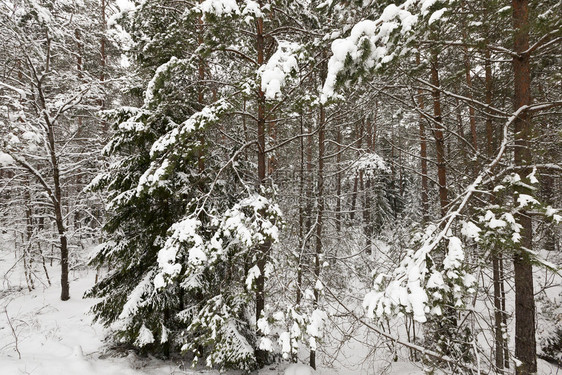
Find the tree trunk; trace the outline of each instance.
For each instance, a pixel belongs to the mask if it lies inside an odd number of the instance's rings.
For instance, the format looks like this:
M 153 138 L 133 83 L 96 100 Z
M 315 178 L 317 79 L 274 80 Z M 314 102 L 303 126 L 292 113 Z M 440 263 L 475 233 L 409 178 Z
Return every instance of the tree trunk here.
M 48 149 L 53 177 L 53 182 L 54 192 L 45 186 L 53 207 L 55 218 L 55 222 L 59 236 L 60 243 L 61 265 L 61 300 L 64 301 L 70 299 L 69 288 L 69 261 L 69 257 L 66 233 L 66 229 L 64 223 L 62 197 L 62 191 L 60 177 L 59 161 L 57 155 L 55 137 L 55 124 L 52 122 L 48 112 L 41 79 L 37 79 L 35 83 L 38 95 L 39 103 L 43 112 L 43 119 L 46 132 Z M 48 70 L 49 59 L 46 62 L 46 70 Z
M 341 147 L 342 137 L 341 130 L 338 126 L 336 136 L 336 170 L 337 168 L 336 177 L 336 205 L 335 222 L 337 235 L 339 236 L 341 232 L 342 220 L 342 216 L 341 212 L 342 208 L 341 204 L 342 182 L 342 175 L 340 170 L 341 166 Z M 336 252 L 337 257 L 337 249 Z
M 106 41 L 105 36 L 107 29 L 106 4 L 106 0 L 101 0 L 101 12 L 102 30 L 102 34 L 100 42 L 100 52 L 101 58 L 100 65 L 100 81 L 103 87 L 106 77 L 105 78 L 106 71 L 107 56 L 106 53 Z M 103 134 L 107 134 L 108 128 L 107 130 L 108 125 L 106 120 L 102 120 L 101 124 L 102 132 Z M 105 99 L 101 99 L 100 104 L 101 110 L 105 110 Z
M 433 126 L 435 127 L 434 134 L 436 145 L 437 166 L 438 170 L 439 193 L 441 216 L 445 216 L 447 210 L 448 198 L 446 175 L 445 153 L 443 127 L 442 122 L 442 114 L 441 107 L 440 92 L 439 88 L 440 84 L 438 68 L 438 55 L 436 51 L 432 49 L 431 56 L 431 83 L 434 87 L 432 91 L 434 119 Z
M 265 127 L 265 121 L 266 113 L 265 94 L 260 88 L 258 92 L 257 102 L 258 106 L 257 121 L 257 143 L 258 191 L 260 195 L 265 184 L 267 163 L 266 154 Z M 271 242 L 267 240 L 257 248 L 257 265 L 260 272 L 256 282 L 256 321 L 260 318 L 265 306 L 265 268 L 269 251 L 271 247 Z M 263 16 L 256 18 L 256 39 L 257 61 L 258 65 L 263 66 L 265 59 L 264 26 Z M 258 364 L 263 365 L 267 357 L 267 353 L 257 348 L 255 353 Z
M 322 235 L 323 231 L 324 198 L 324 164 L 325 142 L 325 109 L 322 104 L 320 107 L 320 113 L 318 139 L 318 164 L 317 199 L 317 207 L 316 242 L 316 247 L 314 269 L 315 282 L 320 281 L 320 274 L 323 251 Z M 310 366 L 316 370 L 316 351 L 311 348 L 310 355 Z M 313 307 L 317 308 L 319 303 L 320 293 L 315 284 L 314 293 L 314 300 Z
M 24 198 L 25 200 L 26 226 L 26 234 L 23 248 L 23 252 L 22 257 L 24 265 L 24 273 L 26 280 L 27 285 L 30 292 L 34 289 L 33 270 L 32 271 L 33 257 L 33 216 L 31 206 L 32 205 L 31 198 L 30 189 L 29 187 L 30 185 L 28 181 L 26 181 L 27 188 L 25 188 Z
M 371 206 L 372 202 L 371 187 L 371 177 L 369 173 L 365 177 L 364 201 L 363 212 L 364 233 L 365 237 L 365 247 L 367 255 L 371 255 L 372 251 L 372 244 L 373 224 L 371 216 Z M 373 149 L 372 142 L 372 131 L 371 122 L 368 116 L 365 119 L 367 148 L 370 153 Z
M 357 174 L 354 179 L 354 184 L 353 188 L 351 205 L 350 214 L 350 220 L 354 220 L 357 203 L 358 189 L 358 185 L 360 177 L 360 172 L 358 176 Z M 360 125 L 361 126 L 356 126 L 356 130 L 355 134 L 359 133 L 359 137 L 358 148 L 360 151 L 362 147 L 363 135 L 363 123 L 361 120 Z
M 205 70 L 205 59 L 201 56 L 198 62 L 198 77 L 199 81 L 198 90 L 198 110 L 202 110 L 205 106 L 204 101 L 204 93 L 203 86 L 204 88 Z M 199 137 L 200 147 L 198 153 L 198 168 L 200 173 L 204 172 L 205 167 L 204 156 L 204 152 L 205 138 L 203 134 Z M 200 47 L 203 43 L 203 19 L 201 14 L 198 19 L 198 46 Z
M 257 153 L 258 167 L 258 190 L 262 187 L 266 179 L 265 124 L 265 93 L 260 89 L 258 93 L 257 139 L 258 149 Z M 266 259 L 266 255 L 269 249 L 270 244 L 266 242 L 260 246 L 257 265 L 260 271 L 260 275 L 257 279 L 256 302 L 256 320 L 259 319 L 264 308 L 265 299 L 264 298 L 264 276 Z M 264 43 L 263 18 L 259 16 L 256 20 L 258 66 L 261 66 L 264 62 Z
M 427 140 L 425 130 L 425 120 L 420 113 L 419 122 L 420 150 L 421 184 L 421 193 L 422 215 L 423 222 L 427 222 L 430 216 L 429 213 L 428 190 L 428 179 L 427 175 L 428 171 L 427 164 Z M 418 106 L 423 113 L 425 106 L 423 95 L 423 90 L 419 89 L 418 92 L 419 99 L 418 100 Z M 421 62 L 419 52 L 416 57 L 417 63 L 419 66 Z
M 69 258 L 67 240 L 62 209 L 62 194 L 59 168 L 56 153 L 55 145 L 54 126 L 47 120 L 46 120 L 48 128 L 48 136 L 49 150 L 53 175 L 54 191 L 54 197 L 53 202 L 55 214 L 55 221 L 60 241 L 61 267 L 61 300 L 64 301 L 70 299 L 69 288 Z
M 505 300 L 503 266 L 503 258 L 497 251 L 492 254 L 494 313 L 495 347 L 495 363 L 496 367 L 500 372 L 509 367 L 509 356 L 506 337 L 507 320 L 505 308 Z M 490 51 L 486 48 L 485 55 L 485 98 L 487 106 L 491 106 L 493 97 L 492 89 L 493 89 L 491 64 L 490 57 Z M 495 140 L 492 117 L 488 114 L 486 117 L 486 151 L 488 158 L 492 158 L 495 151 Z M 495 197 L 493 194 L 490 199 L 490 204 L 495 204 Z
M 468 90 L 467 97 L 471 100 L 473 99 L 472 80 L 470 59 L 468 51 L 468 46 L 464 44 L 464 54 L 463 59 L 465 71 L 465 77 Z M 476 126 L 475 111 L 471 102 L 468 106 L 469 112 L 469 119 L 472 145 L 476 151 L 478 149 L 477 134 L 476 130 Z M 464 42 L 468 40 L 466 21 L 465 17 L 462 17 L 462 34 Z M 462 1 L 461 6 L 462 4 L 463 9 L 466 5 L 465 1 Z
M 297 262 L 297 273 L 296 296 L 296 306 L 300 305 L 302 298 L 302 278 L 303 274 L 302 263 L 302 257 L 305 244 L 305 236 L 307 231 L 305 229 L 305 213 L 304 211 L 305 203 L 303 199 L 305 195 L 305 174 L 304 176 L 305 160 L 304 137 L 300 137 L 300 157 L 299 180 L 299 232 L 299 236 Z M 301 112 L 300 121 L 300 133 L 304 135 L 303 116 Z
M 516 220 L 521 226 L 521 236 L 520 245 L 514 255 L 515 303 L 515 356 L 519 362 L 516 368 L 516 374 L 521 375 L 533 374 L 537 372 L 535 330 L 535 303 L 534 299 L 532 266 L 529 252 L 532 250 L 532 225 L 531 216 L 523 210 L 516 215 Z M 530 86 L 531 82 L 530 63 L 530 55 L 524 51 L 529 50 L 529 12 L 527 0 L 512 0 L 514 34 L 514 51 L 517 55 L 513 57 L 514 87 L 514 109 L 518 110 L 522 107 L 531 105 L 531 97 Z M 530 144 L 532 133 L 531 117 L 529 111 L 522 111 L 514 121 L 515 135 L 514 161 L 516 166 L 526 167 L 520 173 L 523 182 L 528 183 L 528 176 L 530 172 L 531 154 Z M 516 194 L 527 194 L 532 195 L 532 191 L 525 186 L 519 185 L 516 189 Z

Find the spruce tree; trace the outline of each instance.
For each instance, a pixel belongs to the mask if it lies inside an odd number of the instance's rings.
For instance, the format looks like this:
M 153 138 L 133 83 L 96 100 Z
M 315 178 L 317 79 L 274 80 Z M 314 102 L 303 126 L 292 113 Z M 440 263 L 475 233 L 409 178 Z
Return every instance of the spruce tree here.
M 191 353 L 195 362 L 204 357 L 208 366 L 249 370 L 256 368 L 255 350 L 257 346 L 256 321 L 251 309 L 254 302 L 255 281 L 265 272 L 257 267 L 256 248 L 277 239 L 280 210 L 265 197 L 265 189 L 253 188 L 247 178 L 251 164 L 238 159 L 244 147 L 225 143 L 217 130 L 228 126 L 231 107 L 227 100 L 208 98 L 210 104 L 204 105 L 201 95 L 203 86 L 200 71 L 205 48 L 212 49 L 213 40 L 203 47 L 200 28 L 194 27 L 202 15 L 197 10 L 180 7 L 173 10 L 160 7 L 160 2 L 144 2 L 139 8 L 121 17 L 134 42 L 132 52 L 138 67 L 137 82 L 145 77 L 144 83 L 132 85 L 131 94 L 143 90 L 142 106 L 117 109 L 109 115 L 114 133 L 104 152 L 113 160 L 109 171 L 99 176 L 92 185 L 94 189 L 106 189 L 108 194 L 110 216 L 105 227 L 109 240 L 92 260 L 92 264 L 110 266 L 110 273 L 90 291 L 89 295 L 104 298 L 93 309 L 96 317 L 111 328 L 116 339 L 135 347 L 141 351 L 166 355 L 179 351 Z M 153 18 L 154 23 L 142 22 Z

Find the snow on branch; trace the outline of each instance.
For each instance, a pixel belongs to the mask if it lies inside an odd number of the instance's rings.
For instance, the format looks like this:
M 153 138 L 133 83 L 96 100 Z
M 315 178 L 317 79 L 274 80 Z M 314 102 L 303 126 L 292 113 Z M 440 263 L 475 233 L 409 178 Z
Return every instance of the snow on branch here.
M 493 169 L 503 157 L 508 145 L 508 128 L 522 112 L 527 110 L 528 106 L 522 106 L 507 120 L 503 127 L 503 137 L 497 156 L 480 173 L 468 187 L 455 200 L 457 207 L 452 206 L 439 225 L 429 225 L 421 239 L 422 245 L 415 251 L 411 250 L 392 275 L 379 274 L 374 283 L 374 289 L 365 296 L 364 306 L 367 310 L 368 316 L 372 318 L 395 314 L 399 311 L 411 313 L 416 321 L 425 323 L 428 314 L 440 315 L 441 311 L 435 308 L 442 295 L 438 290 L 447 287 L 447 283 L 458 286 L 453 291 L 459 292 L 459 288 L 470 293 L 473 287 L 475 280 L 463 267 L 461 260 L 462 244 L 458 238 L 451 235 L 451 229 L 454 222 L 466 207 L 471 198 L 486 176 L 490 175 Z M 445 259 L 443 272 L 428 268 L 427 261 L 431 254 L 444 240 L 448 240 L 448 250 Z M 454 306 L 461 306 L 463 301 L 455 294 Z M 428 282 L 424 282 L 429 272 L 440 272 L 440 274 L 431 275 Z M 472 230 L 468 236 L 475 236 Z
M 375 177 L 379 173 L 387 173 L 391 171 L 389 167 L 382 157 L 380 157 L 377 153 L 372 152 L 363 154 L 352 166 L 351 171 L 355 174 L 363 172 L 366 177 Z
M 171 149 L 175 147 L 184 137 L 189 135 L 194 131 L 205 127 L 219 120 L 221 115 L 231 107 L 226 100 L 221 99 L 209 105 L 200 111 L 193 114 L 189 118 L 155 141 L 150 150 L 151 157 Z
M 240 14 L 240 9 L 236 1 L 237 0 L 204 0 L 194 8 L 199 11 L 205 14 L 212 14 L 216 16 L 219 16 L 235 14 Z
M 296 52 L 302 47 L 297 43 L 283 41 L 279 41 L 277 51 L 274 53 L 266 64 L 259 68 L 258 74 L 261 76 L 261 88 L 265 93 L 265 97 L 268 99 L 279 99 L 281 96 L 281 89 L 285 84 L 286 78 L 293 72 L 298 72 L 298 65 L 296 57 Z
M 253 194 L 238 202 L 220 215 L 215 216 L 207 226 L 203 226 L 200 220 L 190 216 L 172 225 L 170 229 L 168 238 L 158 254 L 159 272 L 154 279 L 156 289 L 165 287 L 169 281 L 179 275 L 182 270 L 182 265 L 177 262 L 184 254 L 187 261 L 187 266 L 184 270 L 188 279 L 202 269 L 226 256 L 228 249 L 232 246 L 238 246 L 245 250 L 254 248 L 266 241 L 277 242 L 279 238 L 279 230 L 282 214 L 278 206 L 259 194 Z M 253 279 L 245 280 L 251 288 Z
M 386 7 L 377 20 L 362 20 L 353 27 L 348 37 L 334 40 L 331 47 L 332 55 L 328 63 L 327 77 L 322 90 L 321 100 L 324 104 L 329 98 L 334 96 L 336 86 L 344 71 L 373 70 L 379 69 L 384 65 L 407 51 L 407 46 L 412 36 L 415 27 L 419 22 L 420 18 L 428 19 L 427 23 L 431 24 L 442 18 L 448 9 L 443 7 L 436 9 L 438 0 L 408 0 L 399 5 L 391 4 Z

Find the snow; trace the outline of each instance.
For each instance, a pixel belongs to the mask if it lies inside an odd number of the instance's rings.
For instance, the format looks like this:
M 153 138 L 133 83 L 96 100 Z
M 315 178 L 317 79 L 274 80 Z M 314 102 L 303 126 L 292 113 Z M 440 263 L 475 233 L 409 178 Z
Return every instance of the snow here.
M 248 197 L 243 199 L 224 214 L 224 219 L 220 226 L 220 230 L 228 237 L 239 240 L 242 244 L 248 247 L 261 243 L 266 239 L 266 235 L 274 244 L 279 240 L 279 228 L 275 222 L 275 218 L 281 218 L 282 214 L 278 206 L 274 204 L 268 199 L 258 194 L 254 193 Z M 252 215 L 246 215 L 247 208 L 252 210 Z M 262 215 L 265 209 L 265 217 Z
M 421 323 L 425 322 L 427 320 L 426 315 L 426 306 L 428 299 L 427 295 L 425 291 L 420 284 L 420 280 L 416 280 L 412 282 L 409 282 L 408 286 L 410 293 L 408 293 L 408 301 L 409 305 L 406 306 L 406 311 L 411 310 L 414 320 Z
M 427 14 L 429 12 L 429 8 L 434 5 L 437 1 L 438 0 L 425 0 L 421 2 L 420 7 L 420 13 L 423 15 Z
M 494 213 L 492 211 L 488 210 L 487 210 L 483 218 L 481 218 L 481 221 L 485 222 L 485 225 L 491 229 L 495 229 L 503 227 L 504 227 L 508 224 L 503 220 L 499 219 L 496 218 Z
M 450 237 L 448 247 L 448 252 L 443 262 L 444 268 L 445 270 L 449 270 L 454 269 L 461 267 L 465 257 L 463 249 L 461 240 L 457 237 Z
M 136 339 L 135 344 L 138 347 L 143 347 L 154 342 L 155 341 L 154 336 L 150 330 L 143 324 Z
M 546 217 L 552 218 L 552 220 L 556 223 L 558 223 L 562 222 L 562 215 L 560 215 L 558 214 L 559 210 L 555 209 L 550 206 L 547 206 L 545 210 L 545 213 Z
M 189 245 L 189 250 L 188 261 L 193 265 L 198 265 L 207 260 L 207 256 L 205 250 L 204 241 L 197 232 L 201 224 L 200 220 L 190 217 L 188 217 L 172 225 L 169 238 L 166 241 L 163 247 L 158 253 L 158 263 L 160 272 L 156 276 L 154 280 L 154 284 L 156 288 L 161 288 L 165 286 L 167 278 L 172 278 L 178 275 L 181 270 L 181 264 L 176 263 L 176 258 L 182 244 Z
M 306 331 L 311 337 L 311 339 L 322 338 L 322 332 L 327 321 L 328 317 L 325 311 L 319 309 L 315 309 L 311 315 L 310 322 L 307 326 Z M 311 341 L 310 346 L 312 350 L 316 350 L 316 341 Z
M 7 138 L 8 138 L 8 146 L 12 145 L 17 145 L 21 143 L 20 139 L 14 134 L 9 134 Z
M 430 25 L 439 20 L 443 17 L 443 14 L 448 10 L 445 8 L 443 8 L 433 13 L 428 21 L 429 26 Z
M 177 145 L 180 141 L 180 137 L 185 136 L 206 125 L 218 120 L 220 115 L 230 107 L 226 100 L 221 99 L 205 107 L 199 112 L 197 112 L 192 115 L 186 120 L 161 137 L 152 144 L 150 153 L 153 158 L 156 154 L 167 151 Z M 147 91 L 147 98 L 148 96 L 148 89 Z
M 27 96 L 27 94 L 25 90 L 15 87 L 4 82 L 0 82 L 0 86 L 2 86 L 9 89 L 14 91 L 18 93 L 22 99 L 25 99 Z
M 467 274 L 463 276 L 462 280 L 465 287 L 469 288 L 473 286 L 476 282 L 476 278 L 472 275 L 471 274 Z
M 248 274 L 246 280 L 246 286 L 248 290 L 251 290 L 254 284 L 254 280 L 256 280 L 261 274 L 259 267 L 255 264 L 248 272 Z M 266 333 L 263 331 L 262 331 L 262 332 Z
M 555 209 L 551 206 L 547 206 L 546 209 L 545 214 L 547 217 L 551 217 L 555 215 L 558 211 L 559 210 Z
M 0 308 L 2 313 L 0 320 L 0 373 L 4 375 L 30 374 L 35 375 L 51 375 L 55 374 L 76 375 L 169 375 L 176 365 L 155 360 L 142 367 L 134 356 L 106 358 L 104 343 L 105 328 L 93 322 L 87 311 L 97 300 L 80 298 L 93 283 L 95 272 L 79 271 L 71 273 L 71 299 L 64 302 L 60 300 L 60 292 L 57 281 L 57 268 L 49 268 L 54 286 L 50 287 L 44 285 L 31 292 L 15 292 L 10 294 L 4 293 L 7 289 L 0 290 Z M 12 263 L 10 258 L 0 259 L 0 271 L 2 275 Z M 10 328 L 9 323 L 14 327 L 18 340 L 18 348 L 21 354 L 20 360 L 15 349 L 15 340 Z M 9 278 L 14 282 L 18 275 L 13 275 Z M 9 318 L 8 323 L 4 308 Z M 8 286 L 4 282 L 3 289 Z M 18 272 L 23 272 L 18 266 Z
M 435 288 L 440 289 L 444 287 L 445 285 L 443 278 L 443 276 L 440 272 L 436 271 L 433 271 L 428 281 L 426 286 L 429 288 Z
M 529 195 L 525 194 L 521 194 L 517 197 L 517 201 L 519 204 L 519 208 L 523 208 L 526 207 L 530 205 L 539 205 L 539 202 L 533 197 Z
M 363 20 L 354 25 L 348 37 L 334 40 L 331 47 L 332 55 L 328 62 L 328 69 L 321 96 L 321 102 L 325 103 L 329 98 L 333 97 L 338 75 L 344 68 L 348 55 L 354 63 L 363 63 L 368 69 L 377 68 L 390 61 L 396 56 L 396 52 L 389 40 L 395 30 L 400 29 L 400 35 L 404 36 L 409 33 L 418 21 L 418 16 L 408 11 L 416 1 L 408 0 L 398 6 L 390 3 L 383 11 L 377 20 Z M 422 10 L 431 5 L 428 1 L 422 2 Z M 369 47 L 366 51 L 364 48 L 365 42 Z M 435 17 L 442 17 L 438 13 Z M 371 51 L 368 55 L 365 53 Z
M 248 23 L 255 17 L 256 18 L 263 17 L 264 15 L 261 9 L 260 10 L 260 6 L 256 1 L 250 0 L 246 0 L 246 3 L 244 8 L 242 11 L 242 15 L 245 16 L 245 22 Z
M 470 221 L 464 221 L 460 224 L 462 225 L 461 230 L 461 234 L 467 238 L 472 239 L 478 241 L 480 235 L 481 229 L 475 224 Z
M 135 314 L 138 309 L 140 302 L 141 304 L 142 297 L 149 287 L 149 285 L 152 276 L 152 272 L 149 272 L 144 278 L 133 290 L 129 295 L 127 301 L 123 307 L 122 311 L 119 316 L 120 320 L 126 319 Z
M 270 334 L 271 330 L 271 328 L 266 319 L 262 317 L 257 322 L 257 326 L 259 330 L 262 334 L 266 335 Z
M 152 101 L 153 101 L 155 92 L 154 92 L 157 80 L 160 79 L 161 74 L 179 61 L 174 55 L 169 61 L 159 66 L 156 70 L 153 77 L 149 82 L 145 94 L 145 101 L 144 99 L 145 106 L 149 106 Z
M 135 7 L 134 3 L 132 1 L 128 0 L 116 0 L 115 2 L 117 6 L 120 10 L 122 12 L 126 12 L 134 9 Z
M 521 177 L 516 173 L 512 173 L 512 174 L 505 176 L 503 180 L 501 180 L 505 183 L 511 184 L 515 184 L 521 181 Z
M 9 166 L 14 164 L 14 160 L 9 154 L 2 152 L 0 152 L 0 167 L 2 167 Z
M 533 167 L 533 171 L 527 175 L 527 179 L 528 178 L 530 183 L 534 184 L 538 184 L 539 182 L 539 181 L 535 175 L 536 175 L 537 171 L 537 166 Z
M 80 297 L 94 284 L 95 271 L 91 270 L 75 271 L 71 272 L 71 299 L 64 302 L 60 300 L 60 290 L 56 281 L 59 276 L 57 264 L 49 268 L 53 287 L 41 286 L 32 292 L 23 291 L 15 292 L 17 283 L 23 281 L 23 267 L 16 267 L 4 281 L 0 290 L 0 360 L 0 374 L 5 375 L 29 374 L 36 375 L 52 375 L 56 374 L 75 375 L 187 375 L 204 374 L 209 375 L 230 374 L 234 375 L 241 373 L 236 371 L 228 372 L 206 369 L 186 369 L 171 361 L 158 360 L 152 357 L 143 359 L 130 352 L 124 355 L 109 352 L 104 341 L 107 330 L 94 321 L 87 311 L 100 300 Z M 300 374 L 308 366 L 281 364 L 267 367 L 255 373 L 257 375 L 278 375 L 286 372 Z M 0 275 L 4 275 L 13 263 L 12 253 L 8 255 L 0 252 Z M 154 339 L 153 335 L 145 326 L 138 335 L 139 342 L 149 343 Z M 321 374 L 338 375 L 351 374 L 345 371 L 341 372 L 334 369 L 323 369 Z M 15 349 L 15 342 L 9 323 L 13 325 L 18 338 L 18 348 L 21 354 L 20 360 Z M 230 321 L 225 328 L 236 334 Z M 249 350 L 248 346 L 243 346 L 240 350 Z M 4 313 L 5 308 L 9 321 Z
M 297 364 L 292 364 L 288 366 L 285 370 L 283 374 L 286 375 L 314 375 L 318 373 L 310 366 L 304 364 L 300 364 L 296 363 Z
M 279 41 L 277 50 L 271 57 L 265 65 L 260 68 L 259 73 L 261 77 L 261 88 L 264 92 L 267 99 L 273 99 L 280 98 L 281 94 L 281 89 L 285 84 L 287 76 L 294 71 L 298 71 L 298 65 L 296 57 L 296 51 L 301 47 L 296 43 Z
M 2 375 L 32 374 L 37 375 L 50 375 L 62 373 L 66 375 L 149 375 L 237 374 L 240 372 L 220 372 L 215 370 L 181 369 L 177 364 L 152 358 L 142 359 L 131 353 L 125 356 L 113 356 L 108 353 L 104 341 L 106 331 L 101 325 L 92 321 L 88 311 L 98 300 L 81 298 L 85 291 L 93 285 L 95 272 L 86 270 L 71 272 L 71 299 L 64 302 L 60 301 L 58 284 L 51 287 L 40 287 L 32 292 L 18 292 L 6 293 L 24 274 L 18 267 L 18 273 L 10 275 L 9 279 L 5 279 L 0 294 L 0 367 Z M 282 364 L 269 366 L 257 372 L 256 375 L 276 375 L 281 374 L 296 375 L 320 373 L 326 375 L 354 375 L 376 373 L 372 367 L 347 368 L 337 361 L 336 368 L 322 367 L 316 372 L 305 364 Z M 391 375 L 422 375 L 423 371 L 416 364 L 401 361 L 389 363 L 384 373 Z M 347 346 L 343 347 L 347 361 L 362 362 L 364 354 L 360 346 Z M 556 367 L 539 359 L 539 374 L 556 374 Z M 4 307 L 18 337 L 18 348 L 23 358 L 18 359 L 14 339 L 4 312 Z M 2 258 L 0 252 L 0 272 L 3 276 L 12 263 L 12 258 Z M 288 331 L 279 342 L 286 345 L 287 353 L 291 350 L 290 343 L 291 337 Z M 151 332 L 147 329 L 140 335 L 146 343 L 150 341 Z M 57 267 L 49 268 L 53 282 L 58 278 Z M 265 339 L 261 341 L 264 349 L 273 343 Z M 378 361 L 386 361 L 380 357 Z
M 265 337 L 264 337 L 260 339 L 259 348 L 260 349 L 265 351 L 272 352 L 273 350 L 273 343 L 269 338 Z
M 33 8 L 40 24 L 49 24 L 53 22 L 52 20 L 53 18 L 52 14 L 50 13 L 48 9 L 40 5 L 37 1 L 33 0 L 28 3 Z
M 205 13 L 213 14 L 217 16 L 223 16 L 233 14 L 239 14 L 240 10 L 236 1 L 237 0 L 206 0 L 195 6 L 195 10 L 196 9 Z
M 317 280 L 315 284 L 315 285 L 314 289 L 318 291 L 322 291 L 323 289 L 323 285 L 321 281 L 319 280 Z
M 284 332 L 280 334 L 279 339 L 279 343 L 281 346 L 282 353 L 284 358 L 289 358 L 291 351 L 292 348 L 291 343 L 291 337 L 289 332 Z
M 377 174 L 390 172 L 390 168 L 381 156 L 373 152 L 369 153 L 366 153 L 360 157 L 357 161 L 355 161 L 350 171 L 355 175 L 360 172 L 363 172 L 365 177 L 375 177 Z

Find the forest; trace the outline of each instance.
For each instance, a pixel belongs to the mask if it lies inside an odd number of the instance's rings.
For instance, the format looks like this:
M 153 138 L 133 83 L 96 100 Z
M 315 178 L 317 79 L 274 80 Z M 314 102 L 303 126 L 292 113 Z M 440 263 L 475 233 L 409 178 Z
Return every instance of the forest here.
M 284 375 L 562 374 L 562 1 L 551 0 L 0 0 L 0 374 L 91 375 L 239 374 Z

